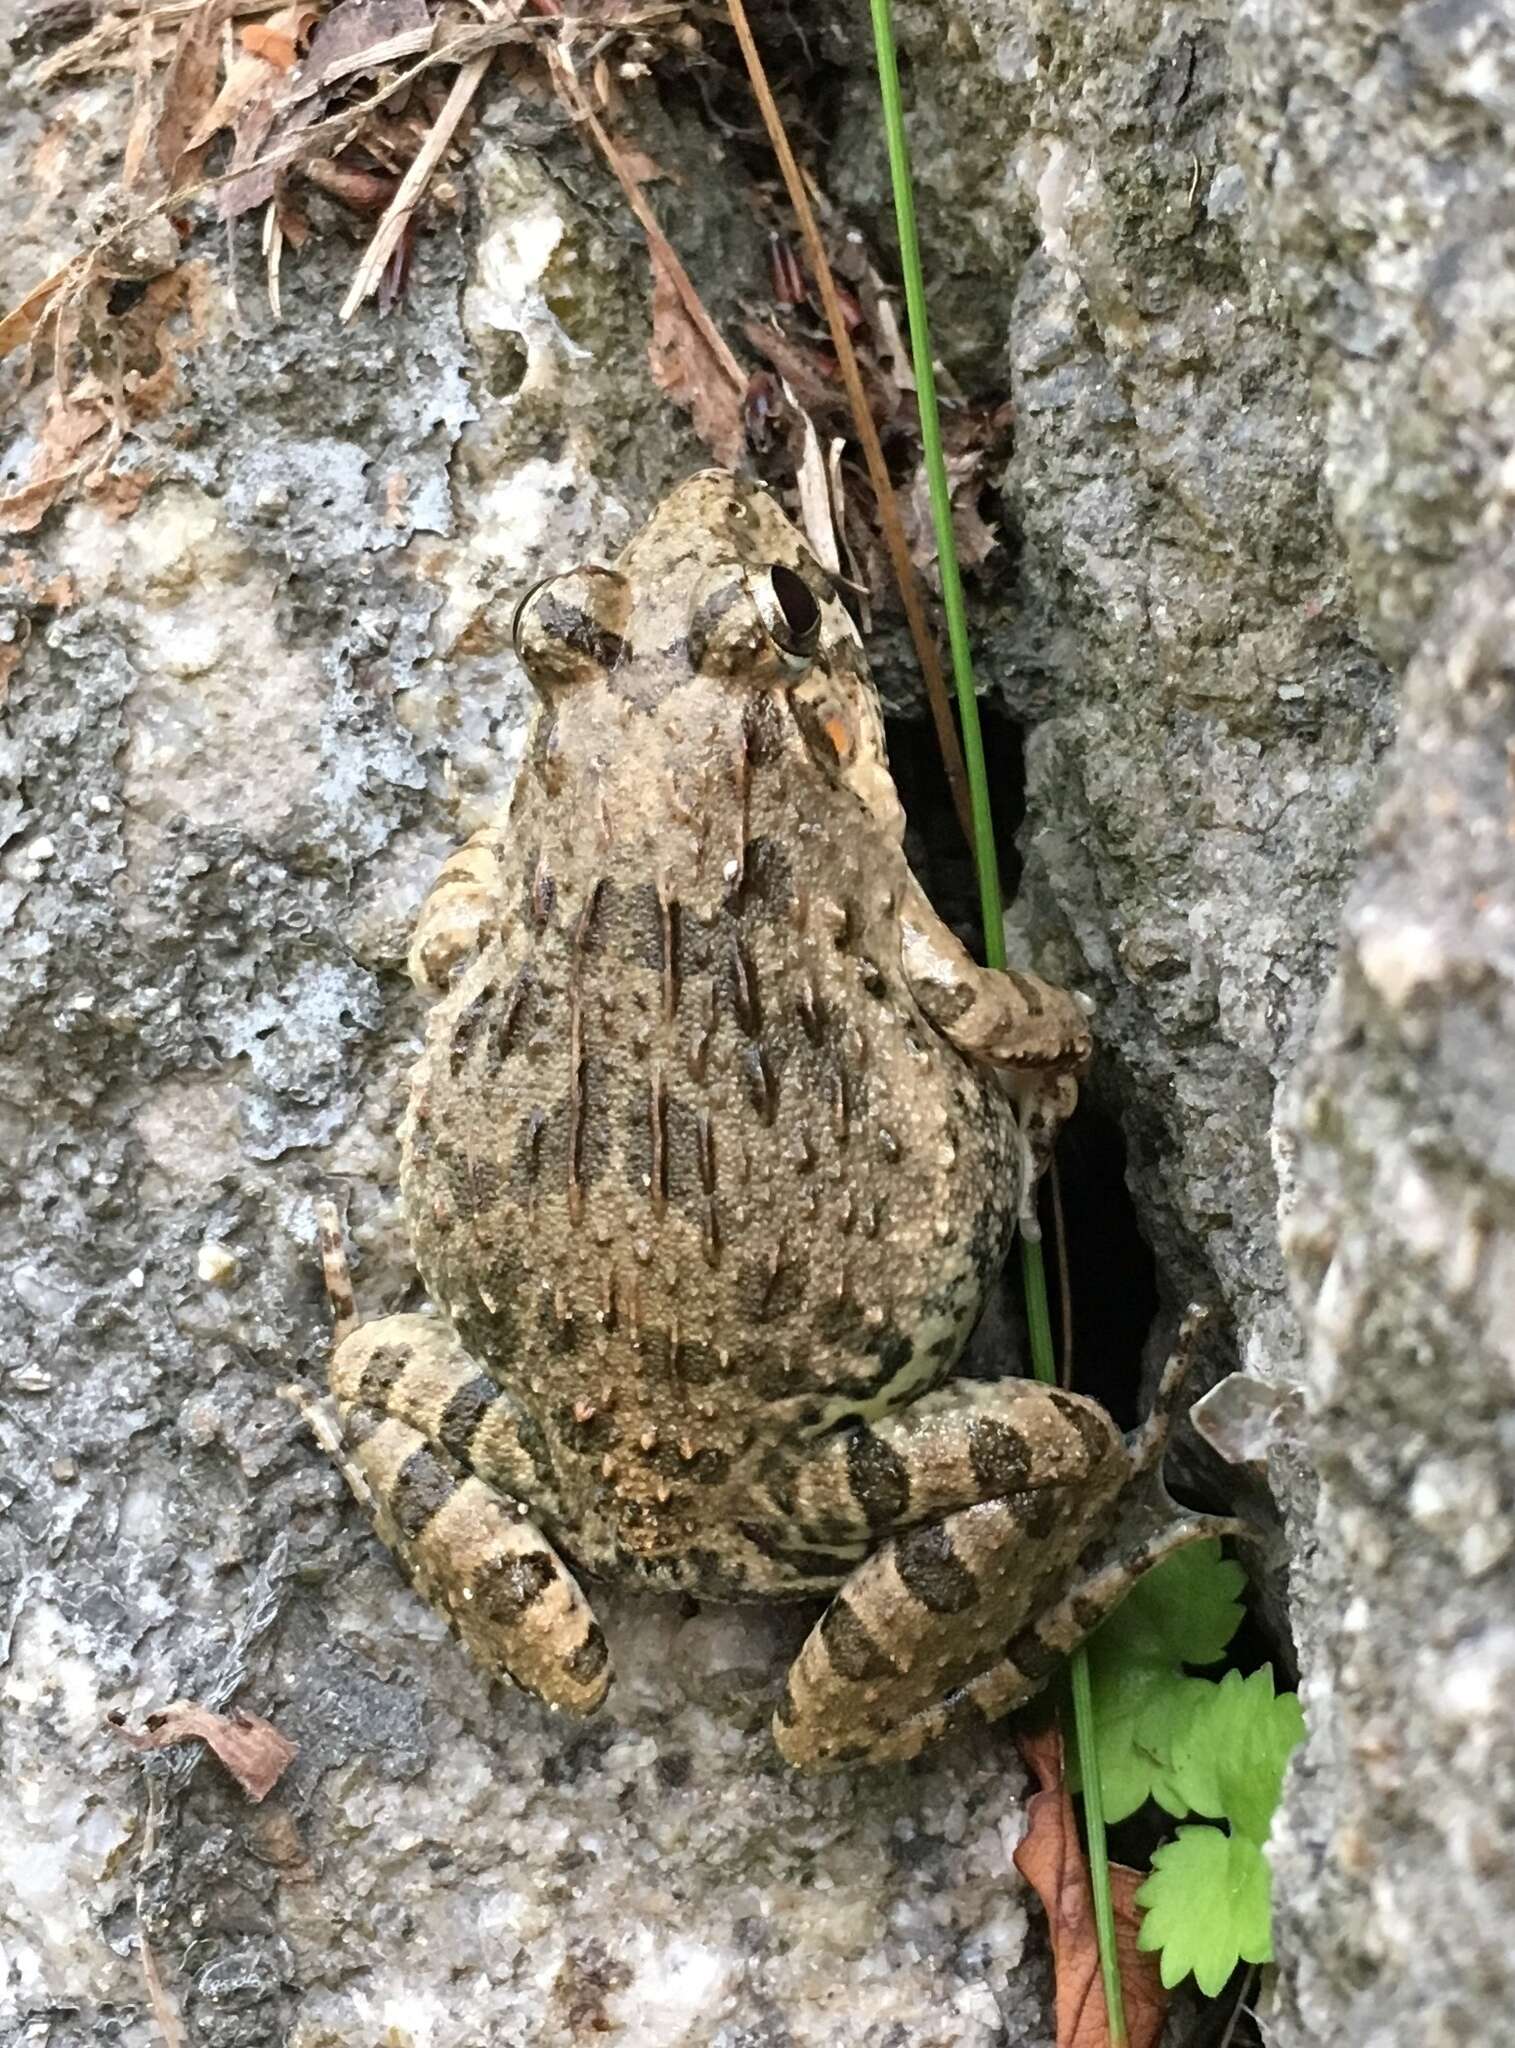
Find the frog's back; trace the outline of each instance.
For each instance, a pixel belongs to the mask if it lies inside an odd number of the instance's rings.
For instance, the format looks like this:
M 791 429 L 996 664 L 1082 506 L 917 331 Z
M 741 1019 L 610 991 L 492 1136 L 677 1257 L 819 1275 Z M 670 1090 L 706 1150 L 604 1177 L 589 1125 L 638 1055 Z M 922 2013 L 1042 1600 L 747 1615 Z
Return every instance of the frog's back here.
M 433 1010 L 404 1133 L 404 1184 L 421 1275 L 474 1357 L 515 1394 L 540 1427 L 560 1488 L 558 1535 L 586 1567 L 733 1594 L 787 1589 L 720 1532 L 754 1525 L 754 1500 L 808 1436 L 847 1415 L 896 1407 L 945 1375 L 972 1326 L 1012 1228 L 1017 1138 L 1008 1099 L 935 1031 L 915 1003 L 901 964 L 900 900 L 910 877 L 897 838 L 817 756 L 779 687 L 743 688 L 696 673 L 656 630 L 637 641 L 634 616 L 618 657 L 606 649 L 541 716 L 516 790 L 479 952 Z M 637 649 L 651 644 L 685 665 L 663 686 Z

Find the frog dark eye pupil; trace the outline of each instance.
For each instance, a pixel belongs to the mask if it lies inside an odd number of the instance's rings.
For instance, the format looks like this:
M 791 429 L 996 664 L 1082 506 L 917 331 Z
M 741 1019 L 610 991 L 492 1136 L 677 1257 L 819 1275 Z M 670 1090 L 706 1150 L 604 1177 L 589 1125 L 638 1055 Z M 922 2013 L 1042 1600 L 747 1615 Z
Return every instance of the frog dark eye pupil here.
M 820 610 L 816 599 L 799 574 L 781 564 L 774 564 L 769 572 L 772 589 L 791 647 L 798 649 L 813 641 L 819 630 Z

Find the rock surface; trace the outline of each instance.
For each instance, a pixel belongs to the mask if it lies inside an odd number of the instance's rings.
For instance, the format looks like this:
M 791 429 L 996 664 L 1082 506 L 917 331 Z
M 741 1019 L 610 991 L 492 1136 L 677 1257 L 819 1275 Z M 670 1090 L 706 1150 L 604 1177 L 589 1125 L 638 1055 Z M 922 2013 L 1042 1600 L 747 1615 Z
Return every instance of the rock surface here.
M 473 140 L 469 224 L 422 239 L 405 301 L 387 321 L 335 319 L 355 251 L 339 223 L 284 270 L 281 325 L 246 276 L 235 315 L 205 256 L 208 330 L 183 359 L 177 410 L 135 450 L 158 478 L 127 519 L 76 502 L 12 548 L 10 637 L 23 643 L 3 730 L 5 1151 L 0 1676 L 0 2041 L 63 2047 L 157 2044 L 140 1943 L 197 2048 L 562 2048 L 600 2036 L 652 2048 L 864 2048 L 928 2037 L 976 2048 L 1040 2036 L 1047 1987 L 1010 1857 L 1021 1826 L 1023 1773 L 1000 1738 L 864 1782 L 799 1780 L 777 1762 L 766 1724 L 806 1615 L 605 1602 L 618 1671 L 615 1712 L 575 1729 L 518 1696 L 492 1695 L 398 1578 L 279 1387 L 320 1375 L 328 1331 L 314 1251 L 315 1199 L 344 1196 L 364 1307 L 395 1308 L 416 1298 L 397 1207 L 395 1125 L 422 1014 L 402 972 L 411 919 L 442 857 L 509 787 L 527 704 L 507 635 L 514 599 L 544 571 L 614 550 L 670 481 L 709 460 L 648 376 L 647 254 L 615 190 L 567 134 L 545 148 L 513 146 L 508 93 Z M 261 1713 L 300 1749 L 272 1796 L 255 1806 L 198 1747 L 138 1759 L 118 1732 L 177 1699 Z M 733 326 L 719 278 L 763 279 L 764 249 L 735 181 L 712 184 L 680 234 L 685 257 Z M 65 101 L 71 191 L 105 181 L 119 130 L 89 100 Z M 644 141 L 666 166 L 696 173 L 712 147 L 704 126 L 647 99 Z M 10 192 L 33 176 L 38 133 L 21 115 L 3 129 Z M 7 306 L 66 252 L 17 236 Z M 26 433 L 9 446 L 6 479 L 25 475 Z M 17 405 L 34 431 L 46 387 Z
M 1447 2047 L 1504 2033 L 1515 1992 L 1515 1724 L 1510 1683 L 1515 1556 L 1515 1424 L 1509 1308 L 1515 1225 L 1515 912 L 1510 765 L 1514 737 L 1515 559 L 1509 545 L 1515 351 L 1515 30 L 1503 9 L 1428 6 L 1382 16 L 1247 2 L 1237 19 L 1237 72 L 1260 252 L 1291 309 L 1319 405 L 1327 484 L 1364 633 L 1391 660 L 1407 656 L 1399 735 L 1349 911 L 1339 969 L 1308 1056 L 1279 1117 L 1286 1257 L 1306 1338 L 1307 1459 L 1322 1483 L 1317 1517 L 1296 1531 L 1298 1628 L 1306 1656 L 1309 1739 L 1274 1843 L 1284 1956 L 1275 2023 L 1280 2041 Z
M 707 459 L 647 375 L 647 256 L 614 188 L 568 137 L 522 143 L 502 87 L 470 149 L 468 218 L 421 240 L 408 296 L 389 318 L 335 319 L 355 251 L 341 221 L 287 266 L 277 326 L 244 250 L 233 311 L 219 238 L 196 238 L 209 330 L 180 358 L 178 407 L 139 436 L 157 479 L 129 518 L 78 502 L 12 546 L 3 644 L 23 645 L 0 735 L 4 1244 L 0 1310 L 0 1841 L 0 2042 L 153 2044 L 138 1928 L 197 2045 L 660 2043 L 673 2048 L 957 2048 L 1046 2041 L 1045 1983 L 1008 1853 L 1020 1826 L 1021 1774 L 997 1737 L 902 1773 L 810 1785 L 779 1772 L 762 1730 L 797 1617 L 612 1603 L 615 1708 L 586 1732 L 484 1688 L 398 1580 L 277 1388 L 319 1370 L 325 1323 L 310 1246 L 316 1197 L 345 1194 L 365 1307 L 413 1299 L 394 1197 L 396 1108 L 421 1018 L 400 971 L 409 920 L 440 857 L 509 783 L 525 710 L 505 631 L 515 595 L 545 570 L 617 545 L 667 481 Z M 1099 1004 L 1101 1107 L 1119 1122 L 1166 1313 L 1194 1294 L 1225 1304 L 1240 1364 L 1306 1394 L 1302 1438 L 1272 1456 L 1310 1733 L 1275 1836 L 1280 1966 L 1264 2002 L 1270 2042 L 1442 2048 L 1499 2037 L 1514 1989 L 1512 1202 L 1511 491 L 1515 34 L 1501 9 L 1432 3 L 1346 15 L 1321 0 L 1243 0 L 1237 10 L 957 0 L 900 6 L 940 352 L 973 396 L 1016 400 L 1016 453 L 998 487 L 1006 545 L 973 587 L 981 667 L 1028 736 L 1023 931 Z M 43 88 L 21 70 L 1 120 L 6 306 L 68 252 L 70 208 L 114 174 L 128 87 Z M 722 320 L 763 291 L 763 243 L 694 93 L 638 96 L 643 146 L 687 181 L 678 245 Z M 136 1759 L 111 1728 L 179 1697 L 265 1713 L 301 1750 L 264 1806 L 192 1752 Z M 858 20 L 845 23 L 833 192 L 864 220 L 881 218 L 871 76 Z M 43 393 L 29 393 L 0 457 L 0 487 L 24 473 Z

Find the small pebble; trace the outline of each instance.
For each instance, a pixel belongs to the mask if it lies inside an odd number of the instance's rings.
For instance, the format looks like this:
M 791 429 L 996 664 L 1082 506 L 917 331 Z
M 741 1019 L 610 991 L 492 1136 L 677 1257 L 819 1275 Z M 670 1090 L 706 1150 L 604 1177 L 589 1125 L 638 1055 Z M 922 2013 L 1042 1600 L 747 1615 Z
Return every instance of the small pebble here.
M 213 1287 L 226 1287 L 237 1273 L 238 1262 L 235 1254 L 225 1245 L 216 1241 L 205 1241 L 198 1249 L 196 1264 L 198 1277 L 202 1284 Z

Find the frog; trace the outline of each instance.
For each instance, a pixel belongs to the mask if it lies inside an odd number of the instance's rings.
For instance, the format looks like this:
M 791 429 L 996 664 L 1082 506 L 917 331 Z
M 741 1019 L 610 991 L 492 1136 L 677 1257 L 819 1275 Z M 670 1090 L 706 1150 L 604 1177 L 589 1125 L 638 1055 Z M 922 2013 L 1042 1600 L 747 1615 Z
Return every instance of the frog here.
M 401 1201 L 430 1311 L 358 1319 L 335 1206 L 322 1210 L 323 1255 L 336 1318 L 329 1374 L 344 1466 L 389 1549 L 482 1671 L 573 1717 L 596 1713 L 612 1686 L 611 1652 L 591 1600 L 596 1581 L 714 1602 L 822 1601 L 771 1717 L 778 1752 L 803 1771 L 904 1763 L 952 1731 L 994 1721 L 1026 1701 L 1160 1558 L 1231 1525 L 1175 1507 L 1161 1485 L 1162 1449 L 1188 1360 L 1181 1348 L 1147 1422 L 1128 1440 L 1095 1400 L 1026 1378 L 970 1379 L 956 1370 L 1019 1224 L 1034 1229 L 1034 1183 L 1093 1054 L 1087 1005 L 1031 972 L 982 967 L 934 909 L 908 861 L 880 705 L 847 594 L 765 488 L 713 469 L 674 487 L 612 565 L 577 566 L 534 585 L 516 607 L 511 639 L 536 705 L 511 797 L 446 861 L 417 921 L 408 967 L 431 1004 L 399 1131 Z

